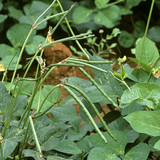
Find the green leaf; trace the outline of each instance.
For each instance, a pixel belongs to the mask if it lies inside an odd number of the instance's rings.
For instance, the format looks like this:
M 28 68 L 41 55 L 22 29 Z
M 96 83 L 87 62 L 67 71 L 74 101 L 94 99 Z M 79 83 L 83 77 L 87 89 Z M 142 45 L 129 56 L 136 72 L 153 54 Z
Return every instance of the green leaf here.
M 4 44 L 0 44 L 0 58 L 2 58 L 2 59 L 7 56 L 11 56 L 12 54 L 12 56 L 17 52 L 15 48 L 14 50 L 14 48 L 9 46 L 9 45 Z
M 126 0 L 126 4 L 125 4 L 127 8 L 131 9 L 131 8 L 136 6 L 140 4 L 139 3 L 143 0 Z
M 155 143 L 154 148 L 160 151 L 160 140 L 159 140 Z
M 13 58 L 13 56 L 11 56 L 11 55 L 4 57 L 1 62 L 5 68 L 8 67 L 8 65 L 9 65 L 9 67 L 8 70 L 14 70 L 16 66 L 17 63 L 17 61 L 19 57 L 18 56 L 16 56 Z M 22 65 L 20 64 L 18 65 L 18 69 L 22 68 Z M 10 63 L 11 62 L 11 63 Z M 10 64 L 10 65 L 9 64 Z
M 143 20 L 138 20 L 140 21 L 136 21 L 134 25 L 134 34 L 133 35 L 136 39 L 143 36 L 144 34 L 145 28 L 145 24 Z
M 107 132 L 103 132 L 103 134 L 106 138 L 108 143 L 106 145 L 105 143 L 97 133 L 92 135 L 88 137 L 88 145 L 91 147 L 102 147 L 107 149 L 112 150 L 112 153 L 120 154 L 124 154 L 126 145 L 127 145 L 128 139 L 125 133 L 117 130 L 113 130 L 112 133 L 117 139 L 117 141 L 113 140 Z
M 20 142 L 22 140 L 23 136 L 23 130 L 19 129 L 14 126 L 14 127 L 8 130 L 7 129 L 7 133 L 3 140 L 2 147 L 3 149 L 4 159 L 7 159 L 8 156 L 11 155 L 11 154 L 14 150 L 18 144 L 18 142 Z M 0 159 L 2 159 L 1 156 L 1 152 L 0 155 Z
M 50 112 L 52 113 L 54 119 L 55 118 L 57 121 L 64 122 L 76 119 L 78 118 L 78 116 L 74 106 L 70 105 L 64 105 L 62 106 L 53 108 Z
M 148 38 L 155 42 L 160 42 L 160 27 L 158 26 L 153 26 L 153 27 L 149 29 L 147 36 Z
M 153 136 L 160 136 L 160 122 L 159 124 L 160 118 L 160 112 L 154 111 L 136 111 L 138 112 L 134 112 L 125 117 L 124 117 L 130 124 L 133 129 L 138 132 L 147 134 Z
M 69 123 L 73 126 L 71 127 L 70 128 L 67 133 L 68 137 L 68 139 L 72 140 L 73 141 L 78 141 L 84 137 L 87 133 L 87 132 L 91 132 L 93 130 L 93 126 L 89 123 L 85 123 L 81 125 L 80 126 L 81 120 L 82 119 L 76 119 L 74 122 L 74 120 Z M 79 121 L 77 125 L 75 121 Z
M 116 154 L 111 151 L 113 150 L 110 150 L 107 148 L 95 147 L 97 148 L 93 148 L 89 153 L 87 160 L 120 160 L 122 159 L 118 158 Z
M 131 34 L 126 31 L 121 31 L 121 33 L 118 38 L 118 41 L 122 47 L 127 48 L 129 48 L 133 46 L 135 41 L 135 39 L 132 34 Z
M 37 92 L 35 96 L 33 101 L 32 108 L 36 109 L 37 111 L 39 100 L 39 93 L 40 95 L 40 105 L 41 105 L 43 101 L 49 92 L 54 86 L 52 85 L 45 85 L 41 92 Z M 52 91 L 52 92 L 48 97 L 45 102 L 41 110 L 42 111 L 46 109 L 56 102 L 61 98 L 61 90 L 58 88 L 57 88 Z
M 107 28 L 111 28 L 118 24 L 119 20 L 121 19 L 120 8 L 118 6 L 114 5 L 110 6 L 106 8 L 103 10 L 97 11 L 99 12 L 95 15 L 94 20 L 96 24 L 103 25 Z
M 123 94 L 121 98 L 120 108 L 124 108 L 126 107 L 133 102 L 137 101 L 141 105 L 148 106 L 148 107 L 153 109 L 158 108 L 160 107 L 160 98 L 159 100 L 160 92 L 160 86 L 155 84 L 145 83 L 138 83 L 132 86 L 131 86 L 130 90 L 126 90 Z
M 18 95 L 28 95 L 32 93 L 33 86 L 34 82 L 32 81 L 23 81 L 23 85 L 21 87 L 19 91 L 19 88 L 20 84 L 19 82 L 17 86 L 15 90 L 14 88 L 14 94 L 15 96 L 18 92 Z
M 46 3 L 39 1 L 34 1 L 30 4 L 25 5 L 23 9 L 24 9 L 25 15 L 26 16 L 22 16 L 19 18 L 19 22 L 22 23 L 26 23 L 32 25 L 36 20 L 42 13 L 44 11 L 48 8 L 49 5 Z M 44 29 L 46 27 L 47 23 L 47 21 L 46 21 L 43 23 L 39 26 L 38 26 L 37 30 Z M 48 12 L 47 10 L 47 13 L 42 16 L 38 22 L 39 22 L 45 18 L 47 16 L 51 14 L 51 8 Z
M 16 24 L 12 26 L 7 32 L 7 37 L 8 39 L 14 47 L 15 48 L 21 47 L 23 44 L 31 28 L 31 25 L 27 24 Z M 36 32 L 34 29 L 30 37 L 28 42 L 30 42 L 35 34 Z
M 19 20 L 20 17 L 23 16 L 23 12 L 20 10 L 19 10 L 12 6 L 9 6 L 8 9 L 10 13 L 11 17 L 12 17 L 17 20 Z
M 73 12 L 73 21 L 75 24 L 79 24 L 88 22 L 92 19 L 92 15 L 93 11 L 94 10 L 86 8 L 82 6 L 78 6 L 80 7 L 75 8 Z
M 78 154 L 82 153 L 82 151 L 77 145 L 77 144 L 72 141 L 68 139 L 64 140 L 62 140 L 54 149 L 54 150 L 65 153 L 70 154 Z
M 139 143 L 139 144 L 132 148 L 125 154 L 125 158 L 122 160 L 146 160 L 147 159 L 150 152 L 150 148 L 147 144 L 143 143 Z
M 144 70 L 140 68 L 139 70 L 139 68 L 135 68 L 132 72 L 132 73 L 128 75 L 128 78 L 136 82 L 146 82 L 146 78 L 147 80 L 149 75 L 144 71 Z
M 35 54 L 35 53 L 38 49 L 39 45 L 43 44 L 45 42 L 45 38 L 43 36 L 37 35 L 33 37 L 33 42 L 31 42 L 26 45 L 26 49 L 27 53 L 31 55 L 31 54 Z
M 137 60 L 149 66 L 156 62 L 157 61 L 159 57 L 159 53 L 157 48 L 154 42 L 153 42 L 147 38 L 145 38 L 143 51 L 142 51 L 144 36 L 143 38 L 139 38 L 136 42 L 136 56 Z
M 40 153 L 37 151 L 28 149 L 24 149 L 23 151 L 24 157 L 31 157 L 35 159 L 36 160 L 46 160 L 44 158 L 40 158 Z
M 95 4 L 98 8 L 102 8 L 105 7 L 110 0 L 95 0 Z
M 6 20 L 8 16 L 6 15 L 0 14 L 0 22 L 1 24 L 4 20 L 5 22 L 5 18 Z

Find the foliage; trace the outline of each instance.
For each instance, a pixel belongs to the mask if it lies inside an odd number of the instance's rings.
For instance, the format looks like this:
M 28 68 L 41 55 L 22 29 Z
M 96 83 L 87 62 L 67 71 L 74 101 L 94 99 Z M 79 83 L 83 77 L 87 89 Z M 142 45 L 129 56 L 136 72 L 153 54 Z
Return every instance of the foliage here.
M 160 70 L 159 63 L 159 51 L 155 44 L 149 37 L 159 41 L 157 37 L 151 36 L 151 34 L 154 30 L 158 33 L 158 28 L 150 29 L 147 36 L 148 26 L 143 36 L 142 27 L 136 28 L 133 35 L 129 34 L 125 31 L 121 31 L 122 35 L 118 40 L 123 42 L 124 38 L 132 39 L 125 47 L 132 46 L 135 41 L 135 58 L 129 58 L 135 63 L 137 63 L 137 68 L 131 68 L 126 64 L 127 56 L 118 59 L 119 70 L 112 72 L 112 61 L 104 59 L 102 52 L 113 48 L 116 44 L 110 46 L 105 44 L 120 33 L 119 29 L 115 29 L 98 43 L 96 37 L 93 37 L 91 31 L 75 36 L 66 17 L 73 7 L 64 11 L 59 0 L 52 2 L 50 5 L 40 1 L 34 1 L 30 4 L 26 4 L 23 8 L 24 13 L 13 7 L 9 7 L 9 11 L 12 17 L 19 22 L 8 29 L 6 36 L 12 46 L 4 43 L 0 45 L 1 57 L 0 71 L 2 74 L 2 81 L 0 84 L 0 159 L 5 160 L 16 159 L 55 160 L 80 160 L 84 159 L 91 160 L 108 160 L 112 159 L 119 160 L 137 159 L 145 160 L 150 159 L 152 154 L 156 153 L 157 160 L 160 155 L 160 111 L 160 98 L 159 94 L 160 90 L 160 80 L 154 76 Z M 94 2 L 88 1 L 92 6 L 89 10 L 86 1 L 81 1 L 72 13 L 74 23 L 91 23 L 92 19 L 97 25 L 103 25 L 110 28 L 116 25 L 119 21 L 121 16 L 127 13 L 131 13 L 130 8 L 138 5 L 141 1 L 126 0 L 124 6 L 114 5 L 104 7 L 109 4 L 110 0 L 95 0 Z M 82 51 L 78 52 L 82 55 L 86 55 L 87 59 L 80 59 L 74 56 L 69 57 L 58 63 L 47 66 L 44 59 L 42 58 L 44 49 L 56 43 L 71 40 L 75 40 Z M 42 85 L 49 74 L 59 66 L 70 66 L 77 67 L 87 79 L 83 79 L 76 77 L 67 77 L 61 80 L 61 83 L 56 85 Z M 72 36 L 53 41 L 50 41 L 55 30 L 65 19 Z M 53 28 L 49 27 L 48 34 L 46 38 L 36 33 L 45 27 L 49 19 L 60 16 L 57 23 Z M 24 51 L 32 55 L 25 69 L 22 78 L 17 73 L 18 68 L 21 67 L 20 61 L 23 57 Z M 80 45 L 78 39 L 87 39 L 88 43 L 92 49 L 92 54 Z M 35 77 L 31 78 L 26 76 L 31 69 L 33 62 L 37 63 L 36 73 Z M 60 102 L 61 94 L 61 88 L 65 89 L 70 95 Z M 54 15 L 50 8 L 59 6 L 62 11 Z M 10 81 L 6 80 L 8 69 L 14 71 Z M 105 112 L 105 108 L 100 105 L 105 104 L 109 112 Z M 79 106 L 79 114 L 75 108 L 75 104 Z M 137 36 L 139 32 L 142 33 L 141 38 Z M 117 16 L 114 14 L 118 12 L 122 12 Z M 83 15 L 82 19 L 75 17 Z M 87 72 L 86 69 L 90 68 L 91 72 Z M 0 3 L 0 10 L 4 6 Z M 151 7 L 150 15 L 153 8 Z M 125 13 L 120 11 L 125 10 Z

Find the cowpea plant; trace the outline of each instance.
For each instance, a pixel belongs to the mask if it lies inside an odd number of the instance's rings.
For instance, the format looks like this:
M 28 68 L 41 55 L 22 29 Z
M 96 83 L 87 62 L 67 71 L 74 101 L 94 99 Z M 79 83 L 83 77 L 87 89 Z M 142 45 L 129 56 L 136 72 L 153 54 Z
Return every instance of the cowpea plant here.
M 160 134 L 159 129 L 159 97 L 160 84 L 159 80 L 153 76 L 159 71 L 159 53 L 154 43 L 146 37 L 150 19 L 149 17 L 144 37 L 137 40 L 135 58 L 130 59 L 137 63 L 138 67 L 132 70 L 129 66 L 123 64 L 127 57 L 119 59 L 120 70 L 115 73 L 112 72 L 112 62 L 106 60 L 100 57 L 95 54 L 91 55 L 82 48 L 78 40 L 92 36 L 91 33 L 86 33 L 75 36 L 66 18 L 65 18 L 70 9 L 64 12 L 59 0 L 57 2 L 62 10 L 61 14 L 62 16 L 60 20 L 54 28 L 50 28 L 48 34 L 44 43 L 39 46 L 36 52 L 29 62 L 23 77 L 16 77 L 17 69 L 28 39 L 32 31 L 43 21 L 38 21 L 40 17 L 57 1 L 55 0 L 37 19 L 33 25 L 26 39 L 20 52 L 18 61 L 15 68 L 12 79 L 10 83 L 5 81 L 6 72 L 6 68 L 1 67 L 4 74 L 0 87 L 0 159 L 11 159 L 60 160 L 108 160 L 112 159 L 117 160 L 139 159 L 144 160 L 150 159 L 150 156 L 156 156 L 158 159 L 160 149 L 159 142 L 159 138 Z M 58 63 L 46 67 L 45 60 L 42 59 L 43 49 L 55 43 L 69 40 L 76 40 L 83 53 L 87 56 L 88 60 L 84 60 L 73 57 L 69 57 Z M 43 83 L 49 74 L 58 66 L 71 66 L 78 67 L 81 72 L 85 75 L 87 79 L 83 79 L 75 77 L 64 78 L 61 83 L 55 86 L 51 85 L 47 85 L 43 86 Z M 73 36 L 48 43 L 47 41 L 51 36 L 64 18 Z M 31 64 L 36 60 L 38 62 L 36 74 L 34 78 L 26 78 L 27 72 L 29 72 Z M 59 103 L 61 96 L 61 92 L 60 87 L 63 87 L 70 95 Z M 110 111 L 106 113 L 100 104 L 106 104 Z M 77 114 L 74 105 L 79 104 L 79 114 Z M 92 69 L 92 73 L 85 71 L 84 67 L 88 67 Z M 150 13 L 151 14 L 153 8 L 154 0 L 153 1 Z M 97 121 L 93 120 L 96 116 L 99 120 Z M 49 19 L 50 16 L 45 19 Z

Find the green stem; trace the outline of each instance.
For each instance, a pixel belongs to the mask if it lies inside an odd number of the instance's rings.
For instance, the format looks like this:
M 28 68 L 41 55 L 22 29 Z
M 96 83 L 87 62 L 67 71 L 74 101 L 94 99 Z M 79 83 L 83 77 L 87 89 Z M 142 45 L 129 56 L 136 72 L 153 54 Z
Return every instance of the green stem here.
M 117 140 L 111 132 L 110 130 L 101 116 L 98 110 L 94 104 L 92 102 L 88 96 L 81 90 L 77 87 L 73 85 L 66 83 L 65 85 L 70 87 L 74 89 L 80 93 L 89 103 L 95 112 L 97 116 L 101 122 L 108 133 L 115 141 Z
M 55 86 L 49 91 L 47 95 L 42 102 L 39 108 L 38 110 L 37 108 L 37 112 L 38 114 L 41 110 L 44 104 L 48 97 L 52 92 L 54 90 L 60 86 L 61 85 L 57 85 Z
M 101 132 L 93 119 L 91 115 L 87 109 L 81 101 L 75 94 L 75 93 L 70 90 L 67 86 L 63 86 L 63 87 L 75 100 L 82 108 L 89 119 L 94 128 L 100 136 L 104 141 L 106 144 L 107 142 L 107 141 L 103 134 Z
M 91 37 L 92 37 L 94 36 L 89 33 L 82 33 L 84 34 L 75 35 L 71 37 L 64 38 L 54 41 L 50 43 L 45 44 L 43 47 L 43 49 L 47 47 L 54 45 L 53 44 L 66 41 L 80 39 L 85 39 Z
M 152 4 L 151 5 L 149 14 L 146 27 L 143 39 L 142 44 L 140 55 L 139 61 L 138 62 L 138 66 L 137 66 L 139 69 L 140 65 L 142 56 L 144 48 L 145 41 L 147 34 L 149 26 L 152 13 L 154 4 L 155 2 L 155 0 L 152 0 Z
M 38 24 L 36 24 L 41 17 L 49 10 L 56 1 L 57 0 L 54 0 L 48 8 L 37 18 L 34 24 L 36 25 Z
M 0 144 L 1 153 L 1 157 L 2 159 L 0 160 L 5 160 L 4 157 L 3 149 L 2 144 L 1 142 Z
M 29 119 L 32 130 L 35 140 L 37 148 L 41 156 L 42 158 L 43 156 L 43 154 L 39 143 L 37 135 L 35 129 L 32 119 L 31 115 L 30 117 L 29 115 Z
M 70 60 L 74 60 L 75 61 L 82 62 L 90 64 L 112 64 L 114 62 L 110 61 L 89 61 L 81 59 L 71 58 L 68 59 Z
M 90 58 L 81 45 L 77 39 L 76 42 L 78 46 L 87 58 L 89 61 Z M 75 35 L 69 23 L 67 18 L 65 18 L 65 20 L 69 30 L 70 30 L 70 32 L 74 37 Z M 60 2 L 58 1 L 60 0 L 57 0 L 58 3 L 62 12 L 64 12 L 63 8 Z
M 38 26 L 44 22 L 57 16 L 60 16 L 67 13 L 67 11 L 62 12 L 51 16 L 49 16 L 47 17 L 38 23 L 37 22 L 37 26 Z
M 15 67 L 13 75 L 11 81 L 9 89 L 9 94 L 11 91 L 11 87 L 12 89 L 13 82 L 15 78 L 15 77 L 18 67 L 20 61 L 25 47 L 28 40 L 33 30 L 31 27 L 31 31 L 30 29 L 29 33 L 26 38 L 24 43 L 20 52 L 20 54 Z
M 105 70 L 100 68 L 93 65 L 87 64 L 89 63 L 80 62 L 73 60 L 68 59 L 67 62 L 74 63 L 82 65 L 87 66 L 102 72 L 107 73 L 109 73 Z
M 109 102 L 111 102 L 112 105 L 119 110 L 119 107 L 118 106 L 107 94 L 100 86 L 87 72 L 80 67 L 81 68 L 79 68 L 82 73 L 93 83 L 96 87 L 106 98 Z
M 118 78 L 110 71 L 111 75 L 116 79 L 122 83 L 130 90 L 130 88 L 127 83 L 123 80 L 121 80 Z
M 39 117 L 43 115 L 49 111 L 56 103 L 57 105 L 57 102 L 53 104 L 46 109 L 42 112 L 38 114 L 37 114 L 33 117 L 34 119 Z

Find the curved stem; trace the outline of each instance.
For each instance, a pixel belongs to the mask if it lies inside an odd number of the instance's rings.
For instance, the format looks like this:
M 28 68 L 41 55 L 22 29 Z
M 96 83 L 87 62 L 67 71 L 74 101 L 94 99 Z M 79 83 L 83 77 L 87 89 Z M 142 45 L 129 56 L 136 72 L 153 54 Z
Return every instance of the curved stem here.
M 66 83 L 65 85 L 70 87 L 74 89 L 80 93 L 88 102 L 91 106 L 95 112 L 97 116 L 101 122 L 108 133 L 115 141 L 117 140 L 111 132 L 110 130 L 103 119 L 95 105 L 94 105 L 88 96 L 81 90 L 77 87 L 73 85 Z
M 107 94 L 99 85 L 86 71 L 80 67 L 81 68 L 79 68 L 82 73 L 91 81 L 102 94 L 103 95 L 104 95 L 109 102 L 111 102 L 112 105 L 119 110 L 119 107 L 118 106 Z
M 89 61 L 90 58 L 81 45 L 77 39 L 76 42 L 78 46 L 87 58 Z M 69 23 L 67 18 L 65 18 L 66 23 L 69 29 L 71 34 L 74 36 L 75 36 L 75 35 Z M 63 8 L 60 2 L 58 1 L 60 0 L 57 0 L 58 3 L 62 12 L 64 12 Z
M 138 63 L 138 67 L 137 65 L 138 69 L 140 67 L 141 59 L 143 53 L 145 41 L 147 34 L 148 30 L 151 17 L 153 9 L 153 8 L 155 1 L 156 0 L 152 0 L 152 4 L 151 5 L 149 14 L 146 27 L 143 39 L 142 44 L 140 55 L 140 56 Z
M 81 101 L 75 94 L 74 92 L 70 90 L 67 86 L 63 86 L 63 87 L 75 100 L 82 108 L 89 119 L 94 128 L 100 136 L 104 141 L 106 144 L 107 142 L 107 141 L 103 134 L 101 132 L 93 119 L 91 115 L 87 109 Z

